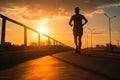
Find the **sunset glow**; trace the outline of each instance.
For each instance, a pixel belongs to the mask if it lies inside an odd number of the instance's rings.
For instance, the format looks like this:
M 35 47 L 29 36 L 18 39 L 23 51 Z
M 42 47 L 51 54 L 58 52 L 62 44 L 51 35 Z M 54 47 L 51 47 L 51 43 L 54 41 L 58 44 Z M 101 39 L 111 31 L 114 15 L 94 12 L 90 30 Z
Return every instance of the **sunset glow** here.
M 49 33 L 49 29 L 45 26 L 40 26 L 39 28 L 38 26 L 38 31 L 43 34 L 48 34 Z
M 0 14 L 2 14 L 20 22 L 30 27 L 31 28 L 36 30 L 40 32 L 41 33 L 46 34 L 64 43 L 73 47 L 74 41 L 73 35 L 72 31 L 73 27 L 70 27 L 68 23 L 70 18 L 74 13 L 74 8 L 76 7 L 80 7 L 81 11 L 79 12 L 84 15 L 88 20 L 87 26 L 86 24 L 84 27 L 84 33 L 82 39 L 82 43 L 83 43 L 82 47 L 84 48 L 86 45 L 86 40 L 89 40 L 87 45 L 90 47 L 91 43 L 91 34 L 89 30 L 88 31 L 88 27 L 96 30 L 94 31 L 93 32 L 93 46 L 95 46 L 98 44 L 103 45 L 107 45 L 105 44 L 109 43 L 109 29 L 108 18 L 103 14 L 106 13 L 111 17 L 116 16 L 118 16 L 116 18 L 112 18 L 111 21 L 111 26 L 112 40 L 112 44 L 117 45 L 117 41 L 119 41 L 120 39 L 120 14 L 120 1 L 118 0 L 111 0 L 113 1 L 104 0 L 100 1 L 100 0 L 93 1 L 87 0 L 52 0 L 54 1 L 46 0 L 28 0 L 30 1 L 25 0 L 21 1 L 17 0 L 16 1 L 12 0 L 11 1 L 7 0 L 2 0 L 0 3 Z M 23 39 L 23 34 L 21 31 L 22 30 L 17 30 L 15 29 L 19 27 L 16 26 L 12 23 L 7 22 L 7 27 L 9 31 L 7 32 L 7 36 L 6 41 L 13 41 L 11 42 L 17 44 L 18 41 L 16 40 L 17 38 L 11 35 L 14 34 L 16 37 L 19 34 L 22 34 L 22 35 L 18 38 Z M 33 39 L 37 41 L 37 38 L 34 38 L 34 36 L 29 40 Z M 19 39 L 19 43 L 23 43 L 24 40 L 20 40 Z M 14 33 L 17 31 L 18 34 L 17 34 Z M 100 34 L 94 34 L 96 33 L 102 33 Z M 28 36 L 31 36 L 29 33 Z M 16 30 L 16 31 L 12 31 L 12 30 Z M 32 31 L 31 34 L 33 34 Z M 1 21 L 0 23 L 1 25 Z

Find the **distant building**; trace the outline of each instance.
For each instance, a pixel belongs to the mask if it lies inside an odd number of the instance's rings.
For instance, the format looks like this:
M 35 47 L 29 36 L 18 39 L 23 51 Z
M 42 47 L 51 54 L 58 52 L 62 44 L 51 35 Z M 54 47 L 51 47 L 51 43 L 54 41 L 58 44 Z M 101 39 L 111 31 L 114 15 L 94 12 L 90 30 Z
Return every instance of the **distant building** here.
M 97 50 L 105 50 L 106 47 L 103 45 L 101 45 L 97 44 L 96 47 Z
M 31 42 L 30 46 L 37 46 L 39 44 L 35 42 Z
M 100 48 L 100 44 L 99 46 L 97 43 L 96 48 Z
M 46 41 L 46 45 L 51 45 L 51 41 Z
M 31 42 L 30 46 L 38 46 L 38 43 L 36 42 Z M 45 46 L 45 42 L 40 42 L 40 46 Z
M 45 42 L 40 42 L 40 46 L 45 46 Z
M 97 44 L 96 47 L 97 48 L 106 48 L 104 47 L 106 46 L 102 45 Z
M 12 46 L 11 42 L 5 42 L 5 46 Z

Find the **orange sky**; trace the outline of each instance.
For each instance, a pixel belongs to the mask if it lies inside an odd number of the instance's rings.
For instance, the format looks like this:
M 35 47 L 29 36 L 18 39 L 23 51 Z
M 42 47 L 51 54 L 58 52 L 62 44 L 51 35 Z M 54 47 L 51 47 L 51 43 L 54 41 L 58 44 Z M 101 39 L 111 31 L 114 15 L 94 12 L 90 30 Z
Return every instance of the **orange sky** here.
M 118 10 L 120 9 L 120 1 L 116 2 L 114 1 L 109 2 L 108 0 L 101 1 L 97 0 L 94 2 L 87 0 L 78 0 L 80 1 L 68 0 L 63 1 L 61 0 L 55 0 L 52 2 L 49 1 L 51 0 L 33 0 L 35 1 L 30 0 L 29 2 L 27 1 L 21 0 L 21 2 L 20 2 L 16 0 L 11 0 L 11 3 L 9 0 L 4 1 L 2 0 L 0 4 L 6 4 L 4 5 L 0 5 L 0 13 L 20 22 L 36 30 L 40 31 L 39 28 L 44 28 L 44 33 L 64 43 L 73 47 L 74 45 L 72 30 L 72 26 L 71 28 L 68 23 L 70 18 L 74 13 L 74 9 L 77 5 L 78 6 L 81 8 L 81 13 L 85 15 L 86 16 L 88 20 L 88 24 L 84 26 L 84 34 L 82 39 L 83 43 L 83 46 L 81 47 L 85 47 L 86 46 L 87 34 L 88 36 L 88 46 L 90 47 L 91 42 L 90 41 L 91 38 L 89 29 L 87 28 L 95 29 L 93 32 L 93 43 L 94 47 L 96 44 L 106 45 L 106 43 L 109 43 L 108 26 L 108 20 L 106 16 L 104 16 L 104 13 L 108 13 L 111 17 L 115 15 L 118 16 L 116 19 L 112 19 L 111 21 L 112 31 L 112 42 L 113 44 L 117 44 L 117 40 L 120 40 L 120 31 L 119 24 L 120 26 L 119 19 L 119 14 Z M 6 41 L 9 41 L 15 44 L 23 44 L 23 29 L 22 27 L 9 22 L 7 22 L 7 26 Z M 35 33 L 30 31 L 28 31 L 28 43 L 33 42 L 37 42 L 37 37 Z M 1 20 L 0 23 L 1 25 Z

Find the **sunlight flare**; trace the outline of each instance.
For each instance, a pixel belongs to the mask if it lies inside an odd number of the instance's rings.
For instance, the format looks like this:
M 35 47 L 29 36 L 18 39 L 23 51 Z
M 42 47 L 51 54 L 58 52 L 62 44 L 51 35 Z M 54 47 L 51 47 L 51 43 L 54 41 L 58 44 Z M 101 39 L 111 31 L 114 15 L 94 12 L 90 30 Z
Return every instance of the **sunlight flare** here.
M 40 26 L 39 28 L 38 26 L 38 31 L 43 34 L 48 34 L 49 32 L 49 28 L 46 26 Z

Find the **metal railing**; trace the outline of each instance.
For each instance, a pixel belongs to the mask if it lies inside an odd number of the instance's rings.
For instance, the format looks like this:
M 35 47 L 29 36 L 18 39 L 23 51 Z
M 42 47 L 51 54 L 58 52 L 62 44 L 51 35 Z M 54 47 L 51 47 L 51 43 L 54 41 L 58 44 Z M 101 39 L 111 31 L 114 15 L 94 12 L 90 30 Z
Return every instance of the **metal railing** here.
M 53 39 L 53 45 L 57 45 L 68 46 L 63 43 L 59 41 L 58 41 L 55 39 L 45 34 L 43 34 L 34 29 L 30 28 L 30 27 L 23 24 L 19 22 L 5 16 L 1 14 L 0 13 L 0 18 L 2 18 L 2 23 L 1 36 L 1 48 L 4 48 L 6 35 L 6 22 L 7 20 L 11 22 L 21 26 L 24 27 L 24 49 L 28 48 L 27 47 L 27 30 L 30 30 L 38 34 L 38 46 L 40 46 L 41 40 L 41 35 L 46 36 L 48 39 L 48 45 L 51 39 L 52 41 Z

